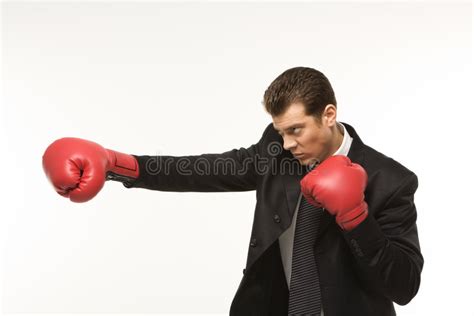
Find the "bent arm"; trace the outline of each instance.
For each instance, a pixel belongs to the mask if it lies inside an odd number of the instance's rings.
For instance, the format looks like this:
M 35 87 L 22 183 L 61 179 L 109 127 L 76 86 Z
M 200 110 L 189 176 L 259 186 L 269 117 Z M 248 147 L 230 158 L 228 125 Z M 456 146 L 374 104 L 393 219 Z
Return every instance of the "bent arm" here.
M 384 208 L 373 216 L 369 216 L 357 227 L 352 231 L 344 233 L 345 238 L 349 245 L 356 259 L 359 277 L 373 288 L 382 293 L 396 303 L 400 305 L 405 305 L 415 296 L 419 289 L 421 273 L 424 261 L 420 250 L 416 222 L 417 215 L 414 200 L 414 194 L 418 185 L 416 174 L 410 174 L 401 184 L 388 200 Z

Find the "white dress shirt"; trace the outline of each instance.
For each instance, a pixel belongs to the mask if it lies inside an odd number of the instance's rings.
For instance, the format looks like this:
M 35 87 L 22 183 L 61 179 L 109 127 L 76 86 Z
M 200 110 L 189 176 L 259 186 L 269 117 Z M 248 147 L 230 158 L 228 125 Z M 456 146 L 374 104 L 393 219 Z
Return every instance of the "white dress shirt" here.
M 301 193 L 300 193 L 298 201 L 290 227 L 279 237 L 279 242 L 283 266 L 287 281 L 288 287 L 289 287 L 291 279 L 292 258 L 294 237 L 296 222 L 297 215 L 302 195 Z M 338 126 L 342 127 L 344 136 L 343 135 L 343 140 L 338 150 L 332 155 L 342 155 L 347 156 L 353 139 L 347 132 L 343 124 L 337 122 Z M 323 310 L 320 316 L 324 315 Z

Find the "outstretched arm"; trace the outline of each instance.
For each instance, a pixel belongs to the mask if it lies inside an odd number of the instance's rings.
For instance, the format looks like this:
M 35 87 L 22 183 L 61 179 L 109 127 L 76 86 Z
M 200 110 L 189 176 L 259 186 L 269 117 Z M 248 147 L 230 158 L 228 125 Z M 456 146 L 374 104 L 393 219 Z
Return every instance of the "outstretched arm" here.
M 256 190 L 257 180 L 261 173 L 259 170 L 259 160 L 261 164 L 262 150 L 262 143 L 264 138 L 270 127 L 270 125 L 264 132 L 259 142 L 247 148 L 234 149 L 220 154 L 206 154 L 190 156 L 135 156 L 138 162 L 140 175 L 136 180 L 123 182 L 126 187 L 133 187 L 164 191 L 187 192 L 211 192 L 234 191 L 247 191 Z

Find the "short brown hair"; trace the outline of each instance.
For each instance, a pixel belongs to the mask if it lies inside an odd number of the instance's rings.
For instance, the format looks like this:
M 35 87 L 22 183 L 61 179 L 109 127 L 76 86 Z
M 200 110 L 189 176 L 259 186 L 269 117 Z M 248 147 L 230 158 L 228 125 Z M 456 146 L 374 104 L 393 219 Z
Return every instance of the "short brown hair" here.
M 301 102 L 305 107 L 306 115 L 313 115 L 319 121 L 324 110 L 327 104 L 332 104 L 337 107 L 335 95 L 331 85 L 329 81 L 325 75 L 319 71 L 308 67 L 296 67 L 287 70 L 278 76 L 270 85 L 264 93 L 263 105 L 268 113 L 273 116 L 278 116 L 284 113 L 291 104 Z

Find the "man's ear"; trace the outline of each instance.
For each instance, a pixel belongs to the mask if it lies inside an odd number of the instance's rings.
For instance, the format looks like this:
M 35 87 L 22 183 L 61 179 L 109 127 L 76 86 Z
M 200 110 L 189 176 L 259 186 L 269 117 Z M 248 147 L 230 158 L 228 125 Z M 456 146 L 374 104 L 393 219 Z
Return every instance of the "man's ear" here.
M 336 124 L 337 114 L 337 110 L 336 106 L 332 104 L 328 104 L 323 112 L 322 117 L 322 121 L 326 126 L 331 127 L 335 125 Z

